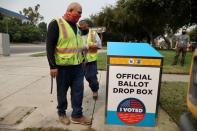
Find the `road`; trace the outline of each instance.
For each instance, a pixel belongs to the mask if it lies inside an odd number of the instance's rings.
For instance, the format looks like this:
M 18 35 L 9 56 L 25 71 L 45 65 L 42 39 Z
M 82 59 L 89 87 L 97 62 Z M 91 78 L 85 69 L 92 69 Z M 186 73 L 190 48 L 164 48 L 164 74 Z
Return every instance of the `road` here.
M 16 54 L 31 53 L 38 52 L 42 52 L 46 51 L 46 45 L 45 43 L 41 44 L 32 44 L 26 43 L 28 44 L 11 44 L 10 47 L 10 53 L 12 54 Z M 106 50 L 102 50 L 104 49 L 100 50 L 98 51 L 100 52 L 106 52 Z
M 13 54 L 28 53 L 38 52 L 42 52 L 46 50 L 46 45 L 44 44 L 10 44 L 10 53 Z

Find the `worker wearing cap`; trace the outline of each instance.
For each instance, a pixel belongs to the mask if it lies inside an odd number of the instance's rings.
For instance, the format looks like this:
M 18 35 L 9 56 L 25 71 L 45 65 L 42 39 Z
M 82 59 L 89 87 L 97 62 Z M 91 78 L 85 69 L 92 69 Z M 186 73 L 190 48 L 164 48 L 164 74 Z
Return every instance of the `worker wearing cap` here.
M 176 54 L 173 61 L 172 65 L 176 65 L 177 64 L 179 55 L 182 53 L 182 56 L 180 62 L 181 66 L 184 66 L 185 62 L 185 60 L 186 52 L 189 51 L 190 43 L 189 44 L 190 40 L 189 35 L 187 35 L 186 31 L 186 27 L 183 27 L 182 29 L 182 33 L 181 35 L 177 37 L 176 42 L 175 48 L 176 50 Z
M 70 123 L 70 119 L 66 114 L 66 110 L 68 105 L 67 98 L 67 92 L 70 86 L 71 94 L 71 107 L 72 105 L 71 123 L 87 125 L 91 124 L 91 120 L 83 116 L 82 107 L 83 96 L 84 86 L 84 71 L 82 65 L 83 58 L 82 53 L 83 44 L 81 34 L 81 32 L 76 24 L 81 16 L 82 10 L 82 6 L 78 3 L 74 2 L 69 5 L 63 17 L 56 19 L 52 20 L 49 25 L 47 35 L 47 54 L 48 60 L 50 67 L 50 73 L 51 77 L 56 77 L 57 89 L 57 100 L 58 104 L 57 107 L 59 119 L 62 123 L 66 125 Z
M 98 49 L 102 49 L 101 40 L 96 31 L 92 30 L 91 28 L 93 25 L 91 21 L 87 20 L 81 20 L 79 23 L 80 29 L 81 27 L 83 42 L 84 42 L 83 47 L 86 51 L 84 52 L 85 60 L 84 59 L 85 65 L 85 77 L 89 84 L 89 86 L 91 89 L 93 93 L 93 99 L 95 99 L 95 101 L 98 97 L 99 83 L 97 77 L 98 72 L 97 71 L 97 65 Z

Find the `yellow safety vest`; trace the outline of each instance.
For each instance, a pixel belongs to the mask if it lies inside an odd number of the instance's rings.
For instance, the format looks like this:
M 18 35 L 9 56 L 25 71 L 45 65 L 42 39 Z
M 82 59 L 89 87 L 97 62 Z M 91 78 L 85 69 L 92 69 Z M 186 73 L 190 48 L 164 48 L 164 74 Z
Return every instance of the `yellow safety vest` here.
M 93 31 L 90 30 L 88 34 L 87 41 L 88 47 L 91 45 L 95 45 L 96 43 L 96 33 L 97 32 Z M 86 57 L 87 61 L 90 62 L 98 60 L 97 59 L 97 55 L 98 55 L 97 51 L 94 52 L 88 51 Z
M 63 65 L 61 66 L 72 65 L 76 65 L 81 64 L 83 60 L 82 51 L 83 43 L 80 30 L 79 30 L 77 26 L 77 34 L 76 36 L 71 26 L 62 18 L 56 20 L 58 24 L 59 30 L 59 36 L 58 41 L 55 52 L 55 61 L 57 65 Z

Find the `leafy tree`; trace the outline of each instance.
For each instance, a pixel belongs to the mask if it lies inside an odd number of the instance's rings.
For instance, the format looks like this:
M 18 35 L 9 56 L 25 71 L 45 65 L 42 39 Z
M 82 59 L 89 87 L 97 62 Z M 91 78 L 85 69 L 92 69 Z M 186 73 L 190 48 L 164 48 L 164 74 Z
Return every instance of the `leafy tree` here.
M 22 9 L 24 10 L 19 12 L 21 13 L 19 14 L 24 14 L 27 18 L 28 16 L 29 21 L 30 19 L 31 24 L 36 25 L 37 25 L 39 21 L 43 20 L 45 18 L 39 13 L 38 9 L 39 11 L 40 6 L 38 3 L 34 8 L 30 7 Z
M 112 41 L 117 39 L 121 37 L 118 35 L 116 35 L 116 31 L 118 30 L 113 30 L 118 28 L 113 28 L 111 27 L 116 26 L 113 10 L 114 10 L 112 6 L 108 6 L 110 7 L 106 6 L 108 7 L 103 8 L 101 12 L 97 15 L 92 15 L 91 18 L 95 26 L 105 26 L 107 30 L 106 33 L 104 33 L 103 41 L 106 42 L 104 41 L 110 40 Z
M 191 23 L 197 23 L 197 14 L 196 16 L 197 8 L 197 1 L 195 0 L 191 0 L 191 15 L 190 13 L 191 19 Z
M 41 41 L 45 41 L 46 40 L 47 28 L 47 24 L 44 22 L 42 22 L 38 24 L 38 28 L 40 29 L 41 37 Z
M 190 40 L 196 42 L 197 42 L 197 27 L 196 27 L 189 33 L 190 37 Z
M 3 20 L 3 14 L 0 13 L 0 20 Z
M 40 29 L 36 26 L 29 24 L 24 24 L 23 26 L 19 26 L 19 27 L 16 32 L 15 30 L 12 34 L 13 38 L 12 40 L 16 42 L 31 42 L 29 43 L 36 41 L 40 41 L 41 39 L 41 34 Z
M 10 36 L 10 41 L 13 42 L 28 42 L 41 41 L 45 41 L 46 37 L 47 28 L 47 24 L 44 22 L 39 23 L 39 21 L 43 19 L 43 17 L 39 14 L 38 10 L 40 6 L 41 5 L 37 5 L 33 8 L 29 7 L 23 9 L 24 15 L 28 17 L 30 21 L 31 22 L 23 22 L 20 20 L 12 17 L 8 17 L 4 15 L 0 14 L 0 32 L 8 33 L 7 32 L 6 26 L 9 25 L 9 29 L 8 32 Z M 23 13 L 21 12 L 20 12 L 21 14 Z
M 91 17 L 96 24 L 102 26 L 107 26 L 107 33 L 112 35 L 114 34 L 119 35 L 123 41 L 127 41 L 134 40 L 141 41 L 147 39 L 150 43 L 154 44 L 154 38 L 160 35 L 165 39 L 168 44 L 168 48 L 170 47 L 171 41 L 170 39 L 177 30 L 184 25 L 187 25 L 191 23 L 191 21 L 195 21 L 194 10 L 196 9 L 196 5 L 194 0 L 138 0 L 118 0 L 116 6 L 110 6 L 103 8 L 101 12 L 96 15 L 92 15 Z M 167 34 L 167 37 L 164 35 Z
M 6 24 L 4 20 L 3 21 L 3 16 L 0 12 L 0 32 L 5 33 L 6 31 Z

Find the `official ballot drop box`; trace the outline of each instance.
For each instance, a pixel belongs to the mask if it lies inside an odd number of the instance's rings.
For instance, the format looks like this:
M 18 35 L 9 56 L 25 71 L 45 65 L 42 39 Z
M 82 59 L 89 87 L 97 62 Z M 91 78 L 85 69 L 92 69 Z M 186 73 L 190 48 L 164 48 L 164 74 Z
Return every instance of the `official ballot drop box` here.
M 107 42 L 107 79 L 106 112 L 106 124 L 124 125 L 133 126 L 147 126 L 151 127 L 155 126 L 156 122 L 156 118 L 158 105 L 160 86 L 162 69 L 163 58 L 161 54 L 148 44 L 146 43 L 136 43 L 114 42 Z

